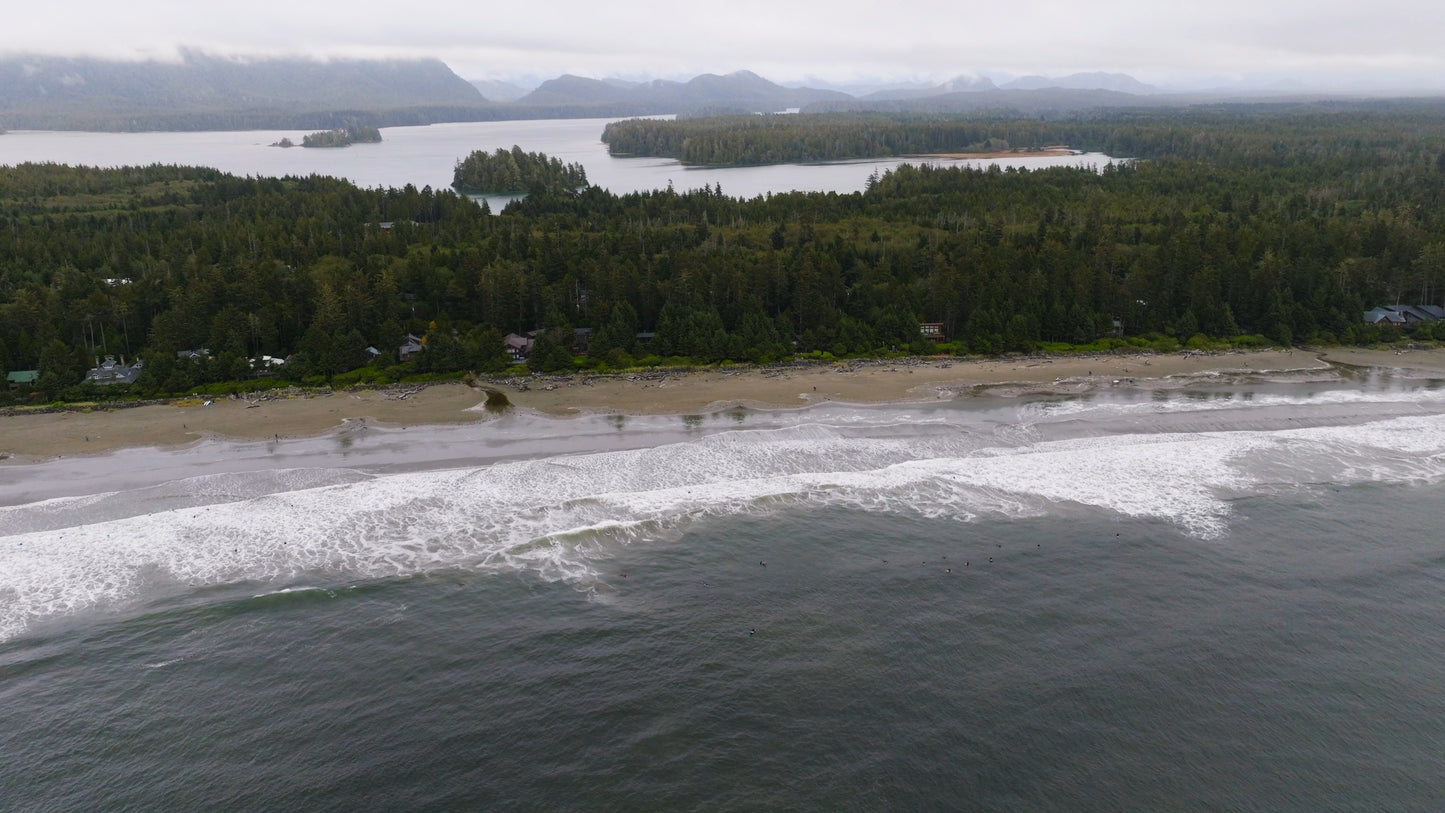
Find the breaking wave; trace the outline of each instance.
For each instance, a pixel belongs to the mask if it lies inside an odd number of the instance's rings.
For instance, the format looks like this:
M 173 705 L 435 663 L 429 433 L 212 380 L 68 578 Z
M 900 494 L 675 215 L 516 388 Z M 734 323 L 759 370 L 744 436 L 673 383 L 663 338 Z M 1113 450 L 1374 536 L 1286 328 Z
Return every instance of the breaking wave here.
M 375 475 L 343 470 L 296 470 L 194 478 L 130 492 L 44 501 L 0 510 L 0 641 L 21 633 L 39 618 L 132 602 L 153 589 L 257 582 L 279 590 L 314 578 L 375 579 L 449 570 L 524 571 L 543 579 L 591 585 L 617 548 L 634 540 L 676 537 L 699 520 L 812 506 L 968 520 L 1044 515 L 1070 504 L 1167 522 L 1204 541 L 1228 533 L 1233 499 L 1301 485 L 1433 481 L 1445 476 L 1445 415 L 1419 414 L 1338 426 L 1205 432 L 1129 432 L 1059 439 L 1001 430 L 997 422 L 922 418 L 913 410 L 873 411 L 862 428 L 836 416 L 779 428 L 739 429 L 644 449 L 558 456 L 463 469 Z M 1089 413 L 1089 407 L 1042 405 L 1021 410 L 1010 426 Z M 1157 408 L 1152 402 L 1141 405 L 1093 404 L 1094 415 Z M 1420 397 L 1439 405 L 1440 393 Z

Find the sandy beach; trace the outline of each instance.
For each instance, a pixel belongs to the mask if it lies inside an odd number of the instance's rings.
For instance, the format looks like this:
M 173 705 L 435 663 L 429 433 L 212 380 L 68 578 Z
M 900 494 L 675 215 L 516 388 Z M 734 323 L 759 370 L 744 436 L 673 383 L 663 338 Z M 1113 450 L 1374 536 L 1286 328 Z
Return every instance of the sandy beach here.
M 1000 150 L 996 151 L 933 153 L 901 156 L 905 158 L 962 159 L 1028 158 L 1037 157 L 1062 157 L 1079 154 L 1077 150 L 1060 146 L 1034 150 Z
M 1325 350 L 1276 350 L 1252 352 L 1148 354 L 970 359 L 927 358 L 766 367 L 731 367 L 690 370 L 658 369 L 604 376 L 590 374 L 499 380 L 481 385 L 503 393 L 515 408 L 558 417 L 603 413 L 634 414 L 689 414 L 714 412 L 740 406 L 761 409 L 797 409 L 828 402 L 891 403 L 944 400 L 981 392 L 1004 395 L 1080 393 L 1108 387 L 1177 388 L 1240 376 L 1332 379 L 1358 368 L 1392 370 L 1404 375 L 1445 376 L 1445 349 L 1401 351 L 1345 348 Z M 256 401 L 220 397 L 208 403 L 197 398 L 150 406 L 0 416 L 0 466 L 62 456 L 100 454 L 122 448 L 183 446 L 204 439 L 257 440 L 308 437 L 359 424 L 396 426 L 488 421 L 487 390 L 457 382 L 430 386 L 307 394 Z

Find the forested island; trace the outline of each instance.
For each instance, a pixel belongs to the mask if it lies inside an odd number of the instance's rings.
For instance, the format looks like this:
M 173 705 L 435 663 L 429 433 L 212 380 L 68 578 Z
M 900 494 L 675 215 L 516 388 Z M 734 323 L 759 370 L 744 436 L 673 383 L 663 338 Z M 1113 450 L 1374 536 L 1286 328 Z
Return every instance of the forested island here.
M 632 119 L 608 123 L 602 135 L 611 155 L 619 157 L 664 157 L 695 165 L 732 166 L 829 161 L 938 154 L 1040 152 L 1063 144 L 1082 152 L 1099 152 L 1118 157 L 1171 157 L 1230 162 L 1230 149 L 1242 151 L 1238 158 L 1248 160 L 1250 151 L 1265 149 L 1265 138 L 1246 131 L 1259 126 L 1277 133 L 1292 145 L 1312 136 L 1334 143 L 1343 131 L 1367 138 L 1372 122 L 1389 120 L 1391 133 L 1412 120 L 1436 120 L 1445 116 L 1445 103 L 1434 100 L 1415 103 L 1382 102 L 1353 105 L 1238 105 L 1145 112 L 1126 111 L 1059 118 L 978 116 L 886 115 L 877 113 L 727 116 L 665 119 Z
M 302 146 L 312 148 L 337 148 L 349 146 L 354 143 L 379 143 L 383 140 L 380 131 L 377 127 L 358 124 L 352 124 L 345 127 L 312 133 L 302 137 Z
M 731 166 L 815 162 L 932 154 L 964 154 L 1037 153 L 1060 144 L 1081 145 L 1085 150 L 1102 151 L 1112 135 L 1108 130 L 1085 127 L 1081 121 L 1068 123 L 1032 120 L 952 119 L 921 116 L 893 117 L 876 114 L 725 116 L 675 119 L 632 119 L 609 123 L 601 136 L 614 157 L 665 157 L 696 165 Z
M 861 194 L 778 194 L 742 201 L 712 189 L 616 195 L 592 186 L 576 192 L 542 188 L 495 216 L 463 195 L 428 189 L 365 189 L 331 178 L 239 178 L 208 169 L 164 166 L 98 169 L 43 165 L 0 168 L 0 368 L 25 372 L 1 398 L 43 400 L 235 391 L 286 381 L 341 384 L 510 368 L 503 336 L 536 331 L 524 370 L 613 369 L 632 366 L 920 353 L 985 354 L 1015 352 L 1346 343 L 1445 338 L 1445 323 L 1367 325 L 1362 311 L 1386 303 L 1441 304 L 1445 284 L 1445 115 L 1436 104 L 1400 108 L 1330 112 L 1255 109 L 1137 114 L 1064 122 L 1022 120 L 969 123 L 971 140 L 1076 144 L 1138 159 L 1101 168 L 1065 167 L 1029 171 L 905 166 L 874 179 Z M 134 383 L 105 387 L 79 383 L 105 354 L 145 362 Z
M 454 169 L 453 187 L 459 191 L 474 194 L 571 194 L 588 185 L 585 170 L 580 163 L 565 164 L 559 159 L 537 152 L 528 153 L 515 145 L 509 150 L 500 147 L 491 153 L 479 150 L 458 161 Z

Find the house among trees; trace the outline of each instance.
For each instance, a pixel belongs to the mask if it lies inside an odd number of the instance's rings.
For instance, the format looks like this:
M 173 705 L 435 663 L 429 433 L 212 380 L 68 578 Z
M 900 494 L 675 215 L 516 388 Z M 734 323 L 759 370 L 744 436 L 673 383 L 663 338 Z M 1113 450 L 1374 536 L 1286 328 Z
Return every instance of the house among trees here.
M 142 361 L 138 359 L 131 365 L 125 365 L 123 356 L 119 363 L 114 356 L 106 355 L 104 360 L 88 371 L 83 382 L 100 385 L 129 384 L 133 383 L 142 371 Z
M 593 328 L 575 328 L 573 332 L 573 339 L 571 347 L 572 351 L 579 354 L 583 354 L 587 353 L 591 343 L 593 332 Z
M 406 362 L 419 353 L 424 349 L 425 345 L 424 340 L 408 332 L 398 351 L 398 356 L 401 362 Z
M 210 352 L 208 348 L 199 348 L 176 351 L 176 359 L 195 361 L 204 361 L 210 358 Z
M 513 363 L 521 363 L 525 361 L 531 350 L 534 339 L 514 333 L 510 333 L 503 340 L 505 349 Z
M 26 385 L 34 385 L 39 379 L 39 370 L 24 370 L 22 371 L 12 371 L 7 374 L 6 379 L 10 389 L 17 390 Z
M 919 330 L 922 338 L 938 343 L 943 343 L 946 339 L 942 323 L 919 323 Z
M 254 374 L 259 377 L 266 375 L 275 368 L 284 366 L 287 363 L 285 359 L 263 354 L 249 360 Z
M 1364 313 L 1364 320 L 1367 324 L 1399 327 L 1424 322 L 1436 322 L 1445 320 L 1445 307 L 1430 305 L 1396 305 L 1378 307 Z

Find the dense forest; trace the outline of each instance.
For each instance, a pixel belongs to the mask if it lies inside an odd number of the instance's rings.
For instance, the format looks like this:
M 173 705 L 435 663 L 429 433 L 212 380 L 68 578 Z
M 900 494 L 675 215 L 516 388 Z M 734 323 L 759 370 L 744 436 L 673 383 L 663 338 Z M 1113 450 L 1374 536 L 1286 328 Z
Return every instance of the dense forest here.
M 759 165 L 789 162 L 813 162 L 959 152 L 1028 151 L 1059 145 L 1121 157 L 1174 157 L 1234 163 L 1262 150 L 1279 150 L 1276 160 L 1309 139 L 1319 140 L 1321 149 L 1344 149 L 1344 139 L 1397 139 L 1412 131 L 1445 122 L 1445 102 L 1435 101 L 1406 104 L 1385 102 L 1330 105 L 1249 106 L 1243 105 L 1165 111 L 1125 111 L 1054 119 L 864 114 L 764 115 L 661 119 L 631 119 L 607 124 L 602 137 L 614 157 L 668 157 L 697 165 Z M 1290 153 L 1296 161 L 1309 156 Z
M 476 194 L 571 194 L 588 185 L 585 170 L 580 163 L 565 164 L 559 159 L 537 152 L 529 153 L 514 145 L 510 150 L 499 148 L 492 153 L 479 150 L 458 161 L 454 169 L 453 187 L 460 191 Z
M 345 147 L 355 143 L 379 143 L 383 140 L 379 129 L 373 126 L 358 124 L 351 124 L 346 127 L 316 132 L 303 136 L 302 146 L 312 148 L 334 148 Z
M 1216 338 L 1248 343 L 1372 342 L 1398 334 L 1362 322 L 1364 308 L 1400 302 L 1440 304 L 1445 290 L 1445 114 L 1425 107 L 1333 113 L 1256 110 L 1135 114 L 1073 122 L 1000 121 L 967 136 L 1022 144 L 1063 142 L 1138 158 L 1110 166 L 1018 171 L 903 166 L 854 194 L 777 194 L 742 201 L 717 188 L 615 195 L 592 186 L 571 195 L 539 191 L 493 215 L 462 195 L 428 188 L 362 189 L 332 178 L 238 178 L 207 169 L 158 166 L 102 170 L 39 164 L 0 169 L 0 368 L 41 371 L 35 398 L 94 398 L 102 389 L 76 385 L 99 355 L 145 359 L 131 394 L 178 393 L 200 386 L 258 386 L 249 360 L 266 355 L 290 360 L 269 375 L 300 381 L 345 383 L 468 370 L 507 370 L 501 339 L 508 332 L 540 331 L 527 366 L 543 370 L 664 363 L 669 359 L 706 363 L 898 352 L 992 353 L 1085 346 L 1206 347 Z M 396 351 L 408 332 L 425 339 L 425 350 L 402 364 Z M 920 337 L 919 322 L 941 322 L 946 341 L 936 346 Z M 177 352 L 206 347 L 208 359 L 180 359 Z M 573 344 L 579 328 L 592 329 L 585 352 Z M 1411 327 L 1417 337 L 1433 338 L 1439 325 Z M 29 386 L 6 398 L 30 398 Z

